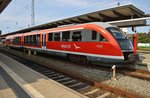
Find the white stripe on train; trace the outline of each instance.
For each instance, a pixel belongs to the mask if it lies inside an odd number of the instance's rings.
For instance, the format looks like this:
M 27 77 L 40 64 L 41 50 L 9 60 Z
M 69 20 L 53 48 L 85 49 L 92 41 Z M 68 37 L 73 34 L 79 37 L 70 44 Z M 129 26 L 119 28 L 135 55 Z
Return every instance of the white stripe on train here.
M 85 53 L 77 52 L 65 51 L 61 50 L 47 49 L 37 48 L 25 46 L 23 47 L 27 48 L 40 50 L 44 50 L 48 51 L 52 52 L 50 51 L 56 52 L 69 53 L 80 55 L 84 55 L 89 56 L 98 57 L 109 58 L 116 59 L 120 59 L 124 60 L 124 56 L 118 56 L 104 55 L 95 54 Z

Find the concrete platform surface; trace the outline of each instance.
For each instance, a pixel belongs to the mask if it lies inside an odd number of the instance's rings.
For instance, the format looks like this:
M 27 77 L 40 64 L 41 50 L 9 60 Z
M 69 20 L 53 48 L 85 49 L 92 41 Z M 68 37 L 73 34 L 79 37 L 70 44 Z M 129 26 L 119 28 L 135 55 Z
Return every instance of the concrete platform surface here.
M 140 53 L 140 60 L 143 62 L 141 63 L 146 63 L 150 64 L 150 53 Z
M 14 80 L 23 90 L 27 92 L 27 94 L 34 98 L 89 98 L 75 91 L 60 84 L 32 70 L 20 63 L 12 59 L 5 55 L 0 53 L 0 67 L 2 67 Z M 0 98 L 3 98 L 1 95 L 2 90 L 0 89 Z M 14 94 L 13 91 L 12 92 L 10 88 L 10 93 Z M 12 97 L 10 98 L 15 98 L 16 97 Z M 3 84 L 5 84 L 4 81 Z M 1 77 L 0 79 L 2 79 Z M 9 98 L 11 97 L 7 97 Z M 9 92 L 8 93 L 9 95 Z
M 140 55 L 140 59 L 141 63 L 145 65 L 146 66 L 145 70 L 146 68 L 149 72 L 150 70 L 150 52 L 140 52 L 139 55 Z
M 9 87 L 9 86 L 6 81 L 5 81 L 1 75 L 0 76 L 0 98 L 17 98 L 17 97 L 15 93 L 11 87 Z
M 1 98 L 30 98 L 30 95 L 28 95 L 16 82 L 12 79 L 14 78 L 11 78 L 7 72 L 0 66 L 0 77 L 1 75 L 0 80 L 0 86 Z

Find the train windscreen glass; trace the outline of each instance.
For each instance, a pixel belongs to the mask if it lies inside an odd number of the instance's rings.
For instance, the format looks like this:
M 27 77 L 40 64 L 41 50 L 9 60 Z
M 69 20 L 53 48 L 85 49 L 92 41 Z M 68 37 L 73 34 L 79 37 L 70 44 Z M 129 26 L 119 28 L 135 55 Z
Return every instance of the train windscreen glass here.
M 105 29 L 110 32 L 117 41 L 119 44 L 122 50 L 133 50 L 133 46 L 131 42 L 126 36 L 119 28 L 113 27 L 109 27 Z
M 108 27 L 110 28 L 105 28 L 117 39 L 126 39 L 126 37 L 123 32 L 119 29 L 115 27 Z

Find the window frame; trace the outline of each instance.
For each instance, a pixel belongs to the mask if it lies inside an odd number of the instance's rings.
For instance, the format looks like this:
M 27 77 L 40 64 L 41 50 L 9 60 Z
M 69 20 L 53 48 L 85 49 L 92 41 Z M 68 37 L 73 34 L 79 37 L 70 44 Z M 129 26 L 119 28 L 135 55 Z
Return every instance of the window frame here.
M 92 31 L 91 40 L 97 40 L 97 38 L 98 32 L 94 30 L 90 30 Z
M 54 35 L 54 41 L 61 41 L 61 33 L 59 32 L 55 32 Z M 58 39 L 56 35 L 59 34 Z
M 54 33 L 48 33 L 48 41 L 54 41 L 53 37 L 54 37 Z M 50 40 L 50 37 L 51 37 L 51 40 Z M 50 35 L 52 35 L 50 36 Z
M 75 42 L 82 42 L 82 31 L 81 30 L 79 31 L 73 31 L 72 34 L 72 41 Z M 74 40 L 73 36 L 74 37 L 81 37 L 79 38 L 75 40 Z M 77 35 L 73 33 L 79 33 L 81 34 L 77 34 Z M 77 36 L 75 36 L 75 35 L 76 35 Z
M 62 34 L 62 41 L 70 41 L 70 39 L 71 31 L 63 31 Z M 68 35 L 67 36 L 67 34 L 68 34 Z
M 15 37 L 13 41 L 13 44 L 21 44 L 21 37 L 19 36 L 20 37 Z
M 28 35 L 24 36 L 24 44 L 27 45 L 40 45 L 40 34 L 35 34 L 33 35 Z M 38 38 L 39 35 L 39 40 Z

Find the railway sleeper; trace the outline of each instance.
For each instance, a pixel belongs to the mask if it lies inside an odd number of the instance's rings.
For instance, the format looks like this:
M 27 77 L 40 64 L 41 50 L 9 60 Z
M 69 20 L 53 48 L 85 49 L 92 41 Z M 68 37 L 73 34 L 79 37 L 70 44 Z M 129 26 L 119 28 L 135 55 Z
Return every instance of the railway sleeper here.
M 45 74 L 49 73 L 51 71 L 47 70 L 41 70 L 40 73 Z
M 81 86 L 86 83 L 81 82 L 77 82 L 73 84 L 74 83 L 71 84 L 70 82 L 71 85 L 68 86 L 69 88 L 78 87 L 76 86 L 83 87 Z
M 65 78 L 65 76 L 63 75 L 60 76 L 52 78 L 54 80 Z
M 91 87 L 83 84 L 79 84 L 75 86 L 71 86 L 70 88 L 75 90 L 79 92 L 81 92 L 81 91 L 89 88 Z
M 51 78 L 60 76 L 60 74 L 56 73 L 57 74 L 47 75 L 47 77 Z
M 48 76 L 54 74 L 56 72 L 44 72 L 43 74 L 46 76 Z
M 58 80 L 56 81 L 62 83 L 63 83 L 73 80 L 70 78 L 66 77 L 66 78 Z
M 79 92 L 81 92 L 90 88 L 91 88 L 91 86 L 85 83 L 83 83 L 83 84 L 75 86 L 70 87 L 73 89 L 75 89 Z
M 82 83 L 80 82 L 75 80 L 69 83 L 63 84 L 65 85 L 69 87 L 70 87 L 77 84 Z
M 66 86 L 71 84 L 72 83 L 76 83 L 78 81 L 71 79 L 69 81 L 61 82 L 63 85 L 67 85 Z
M 47 70 L 47 69 L 43 67 L 33 66 L 28 66 L 31 68 L 35 70 L 41 70 L 39 71 L 43 70 Z

